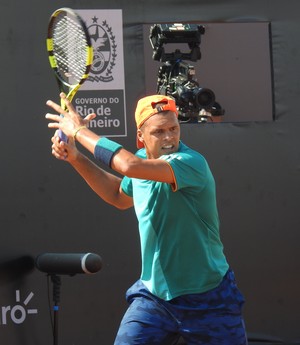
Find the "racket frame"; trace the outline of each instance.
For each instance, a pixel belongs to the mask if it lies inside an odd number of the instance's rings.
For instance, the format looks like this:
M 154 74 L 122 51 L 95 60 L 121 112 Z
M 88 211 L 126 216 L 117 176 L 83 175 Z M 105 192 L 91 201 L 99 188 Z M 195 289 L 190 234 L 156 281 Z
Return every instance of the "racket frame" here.
M 64 7 L 58 9 L 51 14 L 48 26 L 46 44 L 50 65 L 55 75 L 59 88 L 60 92 L 65 92 L 67 99 L 71 102 L 77 92 L 81 86 L 87 79 L 92 66 L 93 60 L 93 48 L 91 43 L 91 39 L 87 28 L 84 22 L 80 16 L 71 8 Z M 55 55 L 54 48 L 53 29 L 57 18 L 60 14 L 64 13 L 68 16 L 74 19 L 81 27 L 86 39 L 86 54 L 85 69 L 80 79 L 77 83 L 73 84 L 67 83 L 61 76 L 59 72 L 58 64 Z M 68 110 L 67 109 L 65 102 L 61 99 L 61 106 L 64 111 Z

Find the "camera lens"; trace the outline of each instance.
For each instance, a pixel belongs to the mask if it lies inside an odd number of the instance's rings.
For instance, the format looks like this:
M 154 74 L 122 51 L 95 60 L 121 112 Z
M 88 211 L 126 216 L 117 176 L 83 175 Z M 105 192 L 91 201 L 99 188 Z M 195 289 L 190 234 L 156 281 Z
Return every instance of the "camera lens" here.
M 199 107 L 208 107 L 212 106 L 215 101 L 215 95 L 213 91 L 209 89 L 205 88 L 197 88 L 193 90 L 193 91 L 196 103 Z

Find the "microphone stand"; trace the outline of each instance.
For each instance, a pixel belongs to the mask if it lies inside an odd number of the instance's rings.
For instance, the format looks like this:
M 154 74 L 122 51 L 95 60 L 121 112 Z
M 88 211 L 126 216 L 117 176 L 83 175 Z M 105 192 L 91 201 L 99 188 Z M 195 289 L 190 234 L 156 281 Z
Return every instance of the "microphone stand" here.
M 55 274 L 51 274 L 51 280 L 53 284 L 53 303 L 54 301 L 53 310 L 54 321 L 53 334 L 53 345 L 58 345 L 58 316 L 60 297 L 61 277 Z
M 47 273 L 48 283 L 49 286 L 49 277 L 51 277 L 51 281 L 53 284 L 53 323 L 51 318 L 53 333 L 53 345 L 58 345 L 58 316 L 60 299 L 61 277 L 60 275 L 66 274 L 70 276 L 73 276 L 78 273 L 88 273 L 90 274 L 95 273 L 101 269 L 102 265 L 101 256 L 91 253 L 44 253 L 37 256 L 35 260 L 35 265 L 39 271 Z

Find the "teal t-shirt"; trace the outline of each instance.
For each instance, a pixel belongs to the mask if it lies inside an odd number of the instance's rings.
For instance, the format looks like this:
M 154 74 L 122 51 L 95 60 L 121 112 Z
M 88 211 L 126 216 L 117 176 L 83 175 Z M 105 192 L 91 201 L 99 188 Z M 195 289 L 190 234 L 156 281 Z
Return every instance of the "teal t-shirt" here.
M 202 155 L 186 146 L 181 142 L 176 153 L 159 157 L 169 162 L 175 177 L 176 183 L 173 187 L 169 184 L 153 181 L 124 177 L 121 185 L 124 192 L 133 198 L 135 210 L 139 224 L 139 228 L 141 247 L 142 265 L 141 280 L 153 294 L 165 300 L 169 300 L 181 295 L 205 292 L 216 287 L 220 283 L 228 268 L 228 264 L 224 255 L 219 233 L 219 220 L 216 202 L 215 182 L 207 162 Z M 137 156 L 147 159 L 145 149 L 137 151 Z

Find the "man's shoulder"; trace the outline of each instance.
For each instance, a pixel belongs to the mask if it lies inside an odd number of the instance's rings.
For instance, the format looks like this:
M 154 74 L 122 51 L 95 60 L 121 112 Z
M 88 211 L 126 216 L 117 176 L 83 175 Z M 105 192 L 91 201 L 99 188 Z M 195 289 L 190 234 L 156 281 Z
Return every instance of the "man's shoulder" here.
M 146 152 L 145 148 L 141 148 L 143 149 L 138 149 L 140 150 L 136 151 L 135 155 L 140 158 L 147 158 Z
M 183 159 L 190 160 L 190 159 L 202 161 L 206 161 L 204 156 L 199 152 L 192 148 L 181 142 L 180 143 L 180 144 L 177 152 L 173 153 L 171 156 L 180 160 Z
M 205 171 L 208 165 L 206 160 L 202 154 L 186 145 L 182 143 L 180 143 L 178 150 L 178 151 L 173 153 L 169 155 L 161 156 L 160 159 L 163 159 L 169 163 L 173 169 L 180 168 L 188 169 L 192 168 L 194 170 L 201 171 Z

